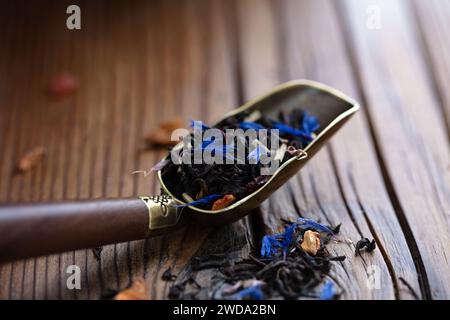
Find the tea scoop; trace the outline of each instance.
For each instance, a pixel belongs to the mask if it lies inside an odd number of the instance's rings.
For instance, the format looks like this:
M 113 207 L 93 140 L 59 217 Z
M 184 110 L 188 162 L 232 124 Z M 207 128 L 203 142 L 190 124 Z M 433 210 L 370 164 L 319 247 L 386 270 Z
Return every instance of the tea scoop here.
M 255 99 L 228 113 L 213 126 L 220 126 L 228 118 L 244 112 L 252 114 L 259 113 L 273 119 L 280 111 L 287 112 L 299 108 L 316 117 L 321 125 L 313 140 L 305 147 L 304 151 L 284 162 L 279 167 L 263 186 L 243 198 L 220 210 L 207 210 L 187 205 L 184 199 L 176 198 L 168 187 L 159 170 L 157 175 L 161 186 L 161 195 L 119 199 L 105 199 L 83 200 L 40 203 L 8 204 L 0 206 L 0 262 L 72 250 L 97 247 L 103 245 L 147 238 L 168 233 L 193 219 L 205 224 L 221 224 L 230 223 L 243 217 L 257 207 L 275 191 L 302 168 L 326 142 L 359 108 L 358 103 L 341 92 L 324 84 L 308 80 L 295 80 L 280 85 L 261 97 Z

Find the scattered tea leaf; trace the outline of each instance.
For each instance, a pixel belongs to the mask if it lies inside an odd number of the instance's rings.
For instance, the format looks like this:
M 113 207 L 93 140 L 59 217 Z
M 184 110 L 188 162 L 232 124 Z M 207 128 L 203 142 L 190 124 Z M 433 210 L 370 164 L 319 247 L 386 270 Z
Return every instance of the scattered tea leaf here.
M 361 254 L 359 253 L 363 250 L 364 250 L 368 252 L 374 251 L 376 247 L 376 243 L 374 239 L 371 242 L 368 238 L 364 238 L 360 240 L 359 240 L 356 245 L 355 248 L 355 255 Z
M 161 277 L 163 279 L 161 280 L 168 281 L 174 281 L 176 278 L 176 276 L 172 274 L 171 269 L 170 267 L 164 271 Z
M 259 299 L 263 298 L 274 299 L 284 298 L 289 299 L 297 299 L 303 296 L 325 299 L 333 299 L 338 296 L 334 285 L 327 282 L 321 286 L 329 273 L 333 261 L 343 261 L 346 256 L 331 256 L 326 248 L 331 238 L 328 233 L 317 230 L 303 229 L 302 224 L 289 222 L 282 233 L 263 236 L 262 243 L 261 258 L 257 258 L 251 255 L 239 261 L 230 260 L 229 254 L 208 254 L 193 258 L 191 265 L 191 272 L 207 269 L 217 269 L 222 274 L 211 279 L 210 284 L 201 288 L 207 297 L 215 299 Z M 173 299 L 197 299 L 196 293 L 190 292 L 185 281 L 173 285 L 168 296 Z M 296 239 L 304 238 L 307 232 L 306 239 L 310 235 L 314 239 L 313 243 L 317 249 L 316 239 L 320 234 L 321 240 L 320 249 L 313 255 L 308 254 L 304 251 L 299 249 Z M 324 230 L 324 226 L 308 218 L 309 227 L 313 225 L 320 229 Z

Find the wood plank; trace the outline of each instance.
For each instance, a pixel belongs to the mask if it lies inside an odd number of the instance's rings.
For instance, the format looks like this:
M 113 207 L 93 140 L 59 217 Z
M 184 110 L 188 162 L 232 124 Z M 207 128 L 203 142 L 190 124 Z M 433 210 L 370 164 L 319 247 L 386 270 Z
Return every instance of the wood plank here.
M 448 18 L 450 14 L 450 3 L 446 1 L 430 0 L 432 1 L 421 1 L 415 0 L 412 5 L 415 15 L 419 24 L 416 32 L 420 34 L 424 45 L 424 58 L 429 60 L 432 75 L 432 79 L 430 79 L 435 87 L 435 94 L 437 94 L 446 122 L 448 137 L 450 137 L 450 93 L 447 86 L 450 81 L 450 62 L 447 60 L 450 52 L 450 22 Z
M 403 277 L 418 291 L 418 285 L 414 265 L 400 227 L 385 189 L 364 117 L 360 113 L 332 141 L 330 146 L 316 155 L 315 159 L 263 205 L 263 219 L 266 230 L 275 230 L 280 227 L 280 218 L 295 218 L 300 214 L 335 224 L 343 222 L 343 236 L 357 241 L 360 236 L 374 237 L 382 251 L 364 259 L 354 258 L 353 247 L 337 246 L 332 253 L 347 255 L 347 261 L 335 267 L 332 275 L 344 291 L 344 298 L 411 298 L 412 294 L 399 284 L 398 277 Z M 357 94 L 337 23 L 333 6 L 327 1 L 284 1 L 281 6 L 274 2 L 246 1 L 241 4 L 241 48 L 244 84 L 249 83 L 245 95 L 254 96 L 257 90 L 252 89 L 259 85 L 262 92 L 281 81 L 304 77 L 324 82 L 337 87 L 353 96 Z M 366 284 L 370 265 L 379 266 L 383 285 L 381 290 L 369 290 Z M 261 34 L 260 38 L 254 38 L 255 33 Z
M 424 293 L 426 297 L 441 299 L 449 298 L 450 292 L 448 285 L 450 278 L 448 259 L 450 255 L 449 239 L 450 183 L 450 173 L 448 169 L 450 158 L 448 138 L 438 100 L 432 87 L 432 82 L 427 71 L 428 66 L 424 60 L 414 28 L 415 21 L 405 1 L 345 1 L 347 12 L 345 19 L 348 23 L 348 32 L 354 52 L 355 69 L 361 81 L 363 94 L 379 152 L 381 166 L 384 170 L 394 204 L 398 215 L 414 256 L 422 265 L 418 271 L 427 286 Z M 382 24 L 380 29 L 369 29 L 366 25 L 367 15 L 366 11 L 369 5 L 374 5 L 380 10 Z
M 183 53 L 183 71 L 180 85 L 173 88 L 175 92 L 168 92 L 166 96 L 170 98 L 174 97 L 176 91 L 181 91 L 178 103 L 177 113 L 196 119 L 202 119 L 210 123 L 216 120 L 233 107 L 237 106 L 234 68 L 229 68 L 233 65 L 234 55 L 232 39 L 226 27 L 228 22 L 231 18 L 231 13 L 223 1 L 187 1 L 184 31 L 184 48 L 178 51 Z M 209 286 L 214 276 L 218 274 L 218 270 L 211 269 L 196 271 L 191 274 L 191 260 L 193 256 L 199 257 L 213 253 L 220 254 L 228 254 L 231 259 L 238 259 L 249 252 L 252 245 L 252 238 L 247 218 L 228 226 L 212 228 L 195 224 L 191 225 L 183 236 L 178 239 L 179 243 L 169 246 L 164 258 L 164 262 L 160 269 L 155 282 L 156 298 L 167 298 L 170 285 L 166 282 L 160 280 L 161 273 L 170 267 L 175 274 L 181 274 L 177 281 L 182 282 L 192 275 L 200 286 Z
M 341 193 L 350 218 L 361 235 L 370 235 L 376 239 L 378 247 L 382 256 L 373 262 L 374 266 L 384 265 L 388 270 L 395 297 L 403 299 L 415 298 L 399 278 L 406 280 L 416 292 L 420 292 L 416 269 L 401 228 L 391 203 L 378 166 L 376 155 L 370 134 L 370 130 L 365 120 L 365 110 L 363 105 L 362 110 L 353 118 L 331 142 L 328 149 L 330 161 L 337 176 L 337 185 Z M 291 2 L 285 8 L 285 19 L 288 23 L 286 33 L 287 40 L 286 59 L 288 63 L 288 77 L 297 77 L 302 74 L 311 79 L 327 83 L 360 100 L 355 79 L 352 74 L 348 56 L 344 44 L 344 39 L 340 31 L 339 21 L 336 16 L 336 7 L 327 1 L 305 2 Z M 300 19 L 295 15 L 296 11 L 302 13 Z M 387 294 L 384 298 L 390 298 Z
M 2 201 L 12 200 L 16 201 L 110 197 L 160 193 L 154 174 L 147 177 L 131 175 L 133 170 L 148 169 L 164 155 L 165 151 L 141 152 L 143 134 L 163 120 L 177 116 L 212 121 L 237 104 L 234 67 L 235 61 L 232 39 L 226 26 L 231 13 L 222 2 L 190 1 L 181 4 L 177 1 L 138 2 L 131 5 L 125 1 L 110 5 L 107 1 L 81 2 L 83 30 L 78 33 L 67 31 L 59 25 L 65 15 L 65 1 L 50 9 L 38 37 L 26 48 L 17 42 L 13 48 L 2 47 L 0 54 L 8 56 L 12 63 L 5 65 L 14 75 L 4 90 L 11 93 L 1 97 L 12 107 L 1 110 L 1 116 L 9 116 L 3 142 L 0 191 Z M 189 262 L 196 252 L 230 251 L 236 258 L 250 250 L 251 240 L 247 219 L 223 228 L 215 228 L 193 225 L 168 236 L 103 247 L 99 261 L 90 249 L 82 250 L 3 265 L 0 271 L 0 298 L 71 299 L 99 299 L 108 289 L 117 290 L 125 288 L 137 277 L 145 277 L 152 298 L 166 298 L 169 287 L 161 278 L 161 273 L 170 266 L 175 274 L 189 267 Z M 74 96 L 60 102 L 49 101 L 43 93 L 49 78 L 60 71 L 69 71 L 79 79 L 80 88 Z M 12 177 L 10 170 L 23 150 L 37 143 L 48 146 L 48 157 L 36 170 L 23 177 Z M 82 289 L 75 292 L 66 289 L 67 267 L 74 263 L 82 268 Z M 22 28 L 4 30 L 1 34 L 14 39 L 16 30 L 26 33 L 21 37 L 27 39 L 32 37 L 34 20 L 31 7 L 26 17 L 29 24 L 19 23 Z M 19 4 L 11 14 L 9 25 L 13 25 L 14 17 L 22 10 Z M 208 282 L 214 272 L 207 272 L 200 276 Z M 29 94 L 20 94 L 29 86 L 33 87 Z M 38 47 L 39 41 L 46 43 L 36 52 L 33 48 Z M 20 117 L 24 108 L 33 112 Z M 22 130 L 29 125 L 36 130 Z M 29 79 L 31 71 L 35 76 Z

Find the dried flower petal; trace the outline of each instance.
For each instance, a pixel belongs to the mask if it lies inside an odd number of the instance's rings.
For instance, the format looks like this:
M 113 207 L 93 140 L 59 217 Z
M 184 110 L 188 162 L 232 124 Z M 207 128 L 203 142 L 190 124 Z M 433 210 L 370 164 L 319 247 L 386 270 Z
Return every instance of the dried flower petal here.
M 231 285 L 227 285 L 222 291 L 222 293 L 227 294 L 232 294 L 239 290 L 242 286 L 242 281 L 238 280 L 235 284 Z
M 144 137 L 144 138 L 146 142 L 149 146 L 171 146 L 175 145 L 180 141 L 175 141 L 171 140 L 171 133 L 167 132 L 166 130 L 160 129 L 156 129 L 147 133 Z
M 327 281 L 324 285 L 320 294 L 319 299 L 324 300 L 330 300 L 334 298 L 336 294 L 335 289 L 333 282 L 329 281 Z
M 77 80 L 71 75 L 67 73 L 57 75 L 52 78 L 49 85 L 49 93 L 51 96 L 59 99 L 68 96 L 72 94 L 77 90 L 78 86 Z
M 240 122 L 238 127 L 244 130 L 253 129 L 257 131 L 265 128 L 264 126 L 260 124 L 255 122 L 251 122 L 247 121 L 248 122 Z
M 289 248 L 293 241 L 293 238 L 294 232 L 297 226 L 295 223 L 293 223 L 285 228 L 285 230 L 283 234 L 283 239 L 281 243 L 282 249 L 283 247 L 284 252 L 287 252 Z
M 320 127 L 317 117 L 308 114 L 307 112 L 303 112 L 303 118 L 301 126 L 304 133 L 312 138 L 314 137 L 313 135 L 315 131 L 317 131 Z
M 279 130 L 281 134 L 284 134 L 299 137 L 307 141 L 313 140 L 309 137 L 311 136 L 301 130 L 293 128 L 285 124 L 278 122 L 274 122 L 272 127 Z
M 280 234 L 276 234 L 274 235 L 265 235 L 262 240 L 261 252 L 261 256 L 264 257 L 271 257 L 276 249 L 277 248 L 281 247 L 281 243 L 277 239 L 282 235 Z
M 311 219 L 305 218 L 298 218 L 297 223 L 301 229 L 313 229 L 319 232 L 322 232 L 330 234 L 334 234 L 333 230 L 328 227 L 321 224 Z
M 38 146 L 34 148 L 25 153 L 19 161 L 17 165 L 17 170 L 22 173 L 26 172 L 30 170 L 34 167 L 41 161 L 44 156 L 46 151 L 44 147 L 40 146 Z
M 160 123 L 157 129 L 152 130 L 147 133 L 144 137 L 144 139 L 148 145 L 152 147 L 157 146 L 167 146 L 165 147 L 173 146 L 179 143 L 179 140 L 172 140 L 171 137 L 172 133 L 174 130 L 182 128 L 184 121 L 178 118 L 176 118 L 171 120 Z
M 217 200 L 223 196 L 220 194 L 212 194 L 210 195 L 209 195 L 197 200 L 189 202 L 186 204 L 181 205 L 177 205 L 177 207 L 196 206 L 202 205 L 206 205 L 212 202 Z
M 301 244 L 301 248 L 306 252 L 311 255 L 315 256 L 320 248 L 321 244 L 320 243 L 320 235 L 317 231 L 308 230 L 304 233 L 303 238 L 303 240 Z
M 114 300 L 149 300 L 149 290 L 146 283 L 144 279 L 138 279 L 133 282 L 132 286 L 118 293 L 114 298 Z
M 235 201 L 235 196 L 231 194 L 227 194 L 220 199 L 216 200 L 213 205 L 211 210 L 213 210 L 213 211 L 222 209 L 228 207 L 231 203 Z
M 246 288 L 240 291 L 233 296 L 233 298 L 240 300 L 245 299 L 249 299 L 260 300 L 264 299 L 264 295 L 261 289 L 262 285 L 260 284 L 256 284 L 256 285 Z
M 159 128 L 165 131 L 170 133 L 177 129 L 183 128 L 184 126 L 185 121 L 180 118 L 176 118 L 171 120 L 163 122 L 159 124 Z
M 204 131 L 209 129 L 212 128 L 206 125 L 201 121 L 197 120 L 190 120 L 190 126 L 195 130 L 196 128 L 200 128 L 203 132 Z

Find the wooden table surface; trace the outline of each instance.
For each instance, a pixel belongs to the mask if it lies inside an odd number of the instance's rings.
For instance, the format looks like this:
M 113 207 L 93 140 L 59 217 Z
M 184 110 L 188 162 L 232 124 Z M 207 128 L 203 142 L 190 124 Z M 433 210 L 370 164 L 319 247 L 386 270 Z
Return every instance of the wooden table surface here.
M 363 108 L 312 161 L 250 216 L 232 225 L 215 228 L 193 224 L 167 236 L 104 247 L 99 259 L 88 249 L 0 265 L 0 299 L 98 299 L 109 290 L 119 290 L 128 286 L 135 278 L 144 277 L 153 299 L 166 299 L 170 284 L 161 280 L 162 273 L 170 266 L 175 274 L 186 272 L 193 257 L 209 253 L 230 253 L 235 260 L 258 248 L 261 235 L 280 229 L 280 218 L 292 219 L 300 215 L 332 224 L 342 223 L 342 235 L 355 242 L 363 236 L 376 240 L 378 250 L 360 257 L 354 257 L 354 245 L 336 244 L 331 247 L 331 253 L 347 255 L 346 261 L 335 263 L 330 276 L 342 290 L 342 299 L 414 299 L 414 291 L 421 298 L 450 299 L 450 88 L 450 2 L 440 0 L 390 1 L 358 0 L 338 1 L 316 0 L 242 0 L 236 1 L 176 0 L 170 1 L 80 1 L 82 30 L 66 29 L 66 7 L 73 1 L 14 1 L 3 3 L 0 12 L 0 202 L 12 202 L 128 196 L 159 193 L 155 176 L 132 175 L 133 170 L 148 170 L 165 154 L 164 150 L 142 151 L 142 136 L 160 122 L 178 116 L 212 122 L 229 110 L 287 80 L 305 78 L 320 81 L 340 89 L 360 102 Z M 68 72 L 78 79 L 80 86 L 75 95 L 59 101 L 50 100 L 46 94 L 49 78 L 61 72 Z M 46 146 L 48 155 L 33 171 L 20 175 L 14 174 L 14 166 L 24 152 L 37 145 Z M 68 265 L 81 267 L 81 290 L 67 290 Z M 208 281 L 217 271 L 208 270 L 196 274 L 199 282 Z M 378 289 L 367 284 L 374 271 L 379 278 Z

